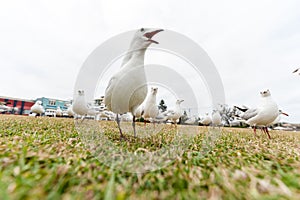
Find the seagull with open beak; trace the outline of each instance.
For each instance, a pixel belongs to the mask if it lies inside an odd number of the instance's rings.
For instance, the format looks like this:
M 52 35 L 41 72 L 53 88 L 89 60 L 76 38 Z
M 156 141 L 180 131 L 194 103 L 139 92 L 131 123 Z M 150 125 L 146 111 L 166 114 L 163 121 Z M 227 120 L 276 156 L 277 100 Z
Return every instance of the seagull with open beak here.
M 106 89 L 105 94 L 104 102 L 108 109 L 109 110 L 117 114 L 116 117 L 121 139 L 124 138 L 121 128 L 120 123 L 120 118 L 119 114 L 123 114 L 129 112 L 133 115 L 133 119 L 132 123 L 134 135 L 136 138 L 135 120 L 135 116 L 136 110 L 145 99 L 148 91 L 147 87 L 147 83 L 145 71 L 144 66 L 144 61 L 145 53 L 148 47 L 153 43 L 158 45 L 158 42 L 153 39 L 154 36 L 164 30 L 160 29 L 142 28 L 136 31 L 130 44 L 130 47 L 126 55 L 123 60 L 121 68 L 110 80 Z

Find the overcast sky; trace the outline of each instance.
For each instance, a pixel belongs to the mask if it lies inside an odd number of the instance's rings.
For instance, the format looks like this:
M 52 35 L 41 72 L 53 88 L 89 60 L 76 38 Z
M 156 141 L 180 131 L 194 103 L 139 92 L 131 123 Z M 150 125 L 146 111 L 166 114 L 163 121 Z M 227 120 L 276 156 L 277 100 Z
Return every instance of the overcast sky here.
M 198 43 L 210 56 L 218 70 L 222 79 L 225 90 L 227 104 L 254 106 L 258 103 L 260 90 L 270 89 L 273 97 L 281 109 L 290 114 L 285 120 L 293 122 L 300 122 L 300 77 L 291 72 L 300 66 L 300 1 L 294 0 L 262 0 L 242 1 L 238 0 L 216 1 L 188 1 L 156 0 L 148 1 L 134 0 L 118 1 L 114 0 L 98 1 L 53 0 L 45 1 L 15 1 L 11 0 L 0 2 L 0 96 L 7 96 L 34 99 L 41 96 L 65 99 L 71 99 L 76 78 L 81 66 L 90 53 L 98 46 L 112 36 L 126 31 L 142 27 L 158 27 L 176 31 L 185 35 Z

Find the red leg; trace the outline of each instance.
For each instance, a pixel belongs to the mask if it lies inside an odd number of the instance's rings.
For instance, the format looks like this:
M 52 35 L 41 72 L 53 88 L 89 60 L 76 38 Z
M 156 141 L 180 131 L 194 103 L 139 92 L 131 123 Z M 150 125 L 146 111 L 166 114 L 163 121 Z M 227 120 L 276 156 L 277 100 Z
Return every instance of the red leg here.
M 269 132 L 267 127 L 265 127 L 265 129 L 269 139 L 271 139 Z
M 254 133 L 255 137 L 256 135 L 256 126 L 253 127 Z

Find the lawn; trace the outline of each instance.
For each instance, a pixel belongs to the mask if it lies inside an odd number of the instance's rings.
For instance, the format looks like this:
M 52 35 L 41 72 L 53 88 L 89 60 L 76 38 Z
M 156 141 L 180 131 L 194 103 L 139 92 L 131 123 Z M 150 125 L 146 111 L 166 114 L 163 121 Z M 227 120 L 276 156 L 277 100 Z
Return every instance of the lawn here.
M 82 135 L 77 130 L 73 119 L 0 115 L 0 199 L 209 199 L 300 199 L 300 132 L 293 132 L 271 131 L 271 140 L 264 134 L 259 131 L 256 138 L 250 129 L 222 128 L 219 136 L 210 147 L 203 151 L 204 142 L 209 136 L 205 127 L 197 127 L 198 135 L 188 142 L 183 152 L 167 165 L 155 171 L 144 173 L 131 173 L 126 170 L 113 170 L 92 147 Z M 157 150 L 167 144 L 172 143 L 173 133 L 176 127 L 162 128 L 159 134 L 146 138 L 136 139 L 127 135 L 127 140 L 119 141 L 118 132 L 115 122 L 92 122 L 101 124 L 103 134 L 118 148 L 132 152 L 142 149 L 146 151 Z M 179 127 L 178 130 L 189 130 L 188 127 Z M 128 167 L 124 163 L 124 168 Z

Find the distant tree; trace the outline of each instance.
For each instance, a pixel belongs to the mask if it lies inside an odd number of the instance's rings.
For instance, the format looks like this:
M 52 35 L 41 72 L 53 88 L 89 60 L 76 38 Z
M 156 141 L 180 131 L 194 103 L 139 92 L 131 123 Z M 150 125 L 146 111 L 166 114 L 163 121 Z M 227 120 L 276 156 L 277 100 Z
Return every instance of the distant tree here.
M 166 106 L 164 101 L 163 98 L 160 102 L 158 107 L 161 112 L 163 112 L 167 110 L 167 106 Z

